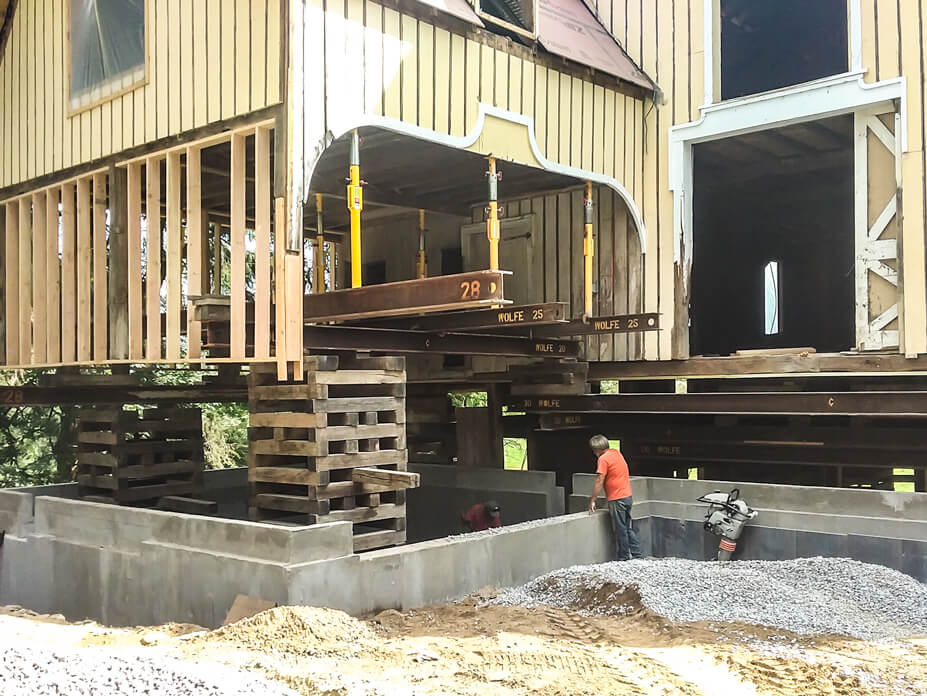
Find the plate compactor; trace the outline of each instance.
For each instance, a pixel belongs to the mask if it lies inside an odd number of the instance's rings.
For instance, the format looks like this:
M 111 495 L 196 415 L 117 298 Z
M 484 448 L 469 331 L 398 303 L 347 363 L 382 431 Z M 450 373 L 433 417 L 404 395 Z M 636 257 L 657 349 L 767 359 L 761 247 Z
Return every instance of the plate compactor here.
M 697 501 L 708 505 L 703 528 L 721 538 L 717 557 L 717 561 L 729 561 L 736 548 L 738 539 L 741 535 L 745 524 L 756 517 L 758 513 L 747 505 L 745 501 L 740 498 L 740 490 L 736 488 L 726 494 L 718 491 L 700 496 Z

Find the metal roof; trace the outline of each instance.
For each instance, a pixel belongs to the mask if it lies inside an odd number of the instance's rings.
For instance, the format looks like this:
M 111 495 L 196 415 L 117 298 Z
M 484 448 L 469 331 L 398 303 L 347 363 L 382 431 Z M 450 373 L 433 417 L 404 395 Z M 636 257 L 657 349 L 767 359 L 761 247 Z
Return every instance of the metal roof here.
M 477 15 L 470 3 L 466 0 L 418 0 L 416 1 L 447 13 L 477 26 L 484 27 L 483 23 Z
M 582 0 L 538 0 L 538 42 L 549 52 L 596 69 L 647 90 L 654 90 L 655 84 L 630 58 L 616 40 L 602 25 Z

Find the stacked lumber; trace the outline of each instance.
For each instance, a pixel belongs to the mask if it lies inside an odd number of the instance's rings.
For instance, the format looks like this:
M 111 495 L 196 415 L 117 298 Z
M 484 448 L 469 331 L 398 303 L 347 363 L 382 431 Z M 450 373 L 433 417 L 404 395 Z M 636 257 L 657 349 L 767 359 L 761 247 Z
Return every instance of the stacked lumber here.
M 353 523 L 355 552 L 404 543 L 406 536 L 406 489 L 418 486 L 418 475 L 406 472 L 408 459 L 405 438 L 405 369 L 404 358 L 340 358 L 336 356 L 313 356 L 306 359 L 307 376 L 302 380 L 279 381 L 275 366 L 253 366 L 249 378 L 249 517 L 256 521 L 272 520 L 310 524 L 344 520 Z
M 80 497 L 100 502 L 140 506 L 155 506 L 161 498 L 168 496 L 193 497 L 201 491 L 204 465 L 201 410 L 197 408 L 155 407 L 132 411 L 118 407 L 82 409 L 78 416 L 78 450 L 77 479 Z

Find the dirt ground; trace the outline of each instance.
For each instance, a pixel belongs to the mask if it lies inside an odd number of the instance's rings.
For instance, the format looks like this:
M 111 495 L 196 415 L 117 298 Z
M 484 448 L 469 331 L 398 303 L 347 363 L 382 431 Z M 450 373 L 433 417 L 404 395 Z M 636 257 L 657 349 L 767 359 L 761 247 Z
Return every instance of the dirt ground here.
M 37 616 L 17 608 L 0 609 L 0 635 L 12 641 L 36 641 L 51 647 L 87 647 L 116 651 L 144 651 L 203 663 L 218 662 L 284 683 L 304 696 L 434 694 L 495 696 L 652 695 L 732 695 L 909 696 L 927 694 L 927 637 L 875 644 L 837 637 L 809 638 L 754 626 L 733 624 L 671 624 L 642 608 L 631 589 L 625 602 L 628 614 L 618 617 L 588 617 L 562 610 L 485 606 L 490 590 L 461 603 L 405 612 L 388 611 L 358 620 L 337 611 L 302 607 L 278 607 L 213 632 L 182 624 L 122 629 L 109 628 L 90 622 L 71 624 L 58 617 Z

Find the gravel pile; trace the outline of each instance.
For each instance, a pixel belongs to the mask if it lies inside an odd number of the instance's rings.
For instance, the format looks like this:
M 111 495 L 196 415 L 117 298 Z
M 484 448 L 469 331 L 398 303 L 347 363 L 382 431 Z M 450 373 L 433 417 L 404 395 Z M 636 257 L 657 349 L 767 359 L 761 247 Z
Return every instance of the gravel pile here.
M 169 659 L 144 656 L 118 656 L 109 651 L 86 649 L 65 651 L 45 649 L 33 646 L 12 646 L 0 644 L 0 692 L 5 696 L 207 696 L 298 696 L 295 692 L 279 685 L 218 666 L 200 666 Z
M 550 573 L 520 587 L 504 591 L 494 603 L 530 607 L 545 605 L 592 614 L 617 615 L 629 613 L 627 588 L 635 588 L 644 607 L 674 622 L 716 621 L 757 624 L 809 635 L 833 634 L 875 640 L 927 634 L 927 586 L 902 573 L 883 567 L 846 559 L 812 558 L 783 561 L 737 561 L 725 564 L 669 558 L 573 567 Z

